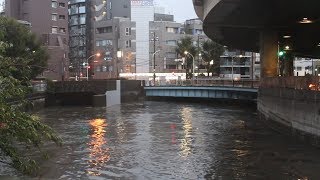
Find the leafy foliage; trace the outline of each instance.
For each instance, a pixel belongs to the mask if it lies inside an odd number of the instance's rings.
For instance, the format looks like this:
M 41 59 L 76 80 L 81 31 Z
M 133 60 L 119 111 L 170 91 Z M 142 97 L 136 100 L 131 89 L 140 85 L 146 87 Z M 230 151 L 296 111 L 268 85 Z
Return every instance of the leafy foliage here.
M 224 51 L 224 47 L 221 45 L 213 41 L 209 40 L 208 40 L 203 43 L 203 47 L 202 56 L 203 60 L 207 63 L 206 66 L 208 76 L 211 71 L 213 74 L 220 74 L 220 57 L 223 53 Z M 210 65 L 210 61 L 213 61 L 213 65 Z
M 190 78 L 192 76 L 192 72 L 190 71 L 192 68 L 193 60 L 191 56 L 189 55 L 185 55 L 184 52 L 187 51 L 194 57 L 195 57 L 197 50 L 195 46 L 193 45 L 193 41 L 191 37 L 187 36 L 180 39 L 180 42 L 177 43 L 177 46 L 176 51 L 180 57 L 185 57 L 186 61 L 186 70 L 187 78 Z
M 49 56 L 45 49 L 41 47 L 41 43 L 37 40 L 36 36 L 32 33 L 25 26 L 20 24 L 15 20 L 3 17 L 0 17 L 0 30 L 2 34 L 0 41 L 7 44 L 6 51 L 2 53 L 4 57 L 10 57 L 11 61 L 6 64 L 9 69 L 10 67 L 10 72 L 16 79 L 23 80 L 33 79 L 42 72 L 46 67 Z M 13 64 L 16 66 L 11 66 Z
M 43 64 L 45 62 L 37 62 L 38 58 L 43 56 L 37 56 L 25 50 L 28 49 L 35 50 L 40 52 L 44 51 L 37 43 L 33 43 L 34 36 L 27 32 L 29 31 L 22 32 L 25 28 L 12 20 L 10 20 L 0 17 L 0 28 L 5 30 L 0 32 L 0 148 L 2 153 L 7 156 L 11 157 L 12 165 L 16 168 L 26 173 L 34 173 L 37 169 L 36 162 L 29 156 L 25 154 L 22 154 L 23 149 L 37 150 L 41 152 L 41 145 L 48 140 L 52 141 L 59 145 L 61 144 L 60 138 L 55 134 L 51 128 L 44 124 L 36 117 L 26 112 L 20 110 L 22 106 L 29 102 L 25 100 L 27 92 L 29 91 L 28 86 L 30 78 L 41 72 L 41 69 L 33 68 Z M 20 33 L 22 34 L 15 34 L 9 31 L 10 28 L 14 32 Z M 28 40 L 25 42 L 21 40 Z

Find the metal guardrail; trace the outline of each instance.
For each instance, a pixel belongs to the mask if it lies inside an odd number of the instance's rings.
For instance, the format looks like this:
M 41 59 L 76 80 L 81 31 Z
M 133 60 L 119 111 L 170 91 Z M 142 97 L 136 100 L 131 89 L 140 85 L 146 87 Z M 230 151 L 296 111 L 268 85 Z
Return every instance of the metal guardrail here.
M 176 80 L 164 81 L 166 80 L 160 81 L 156 81 L 155 85 L 153 82 L 154 81 L 146 81 L 146 86 L 217 86 L 234 87 L 238 87 L 255 88 L 259 88 L 260 82 L 259 80 L 249 80 L 245 79 L 233 80 L 233 81 L 229 79 L 195 79 L 193 80 Z
M 318 76 L 306 76 L 302 77 L 281 77 L 267 78 L 263 78 L 265 79 L 261 80 L 260 85 L 261 88 L 285 88 L 301 90 L 309 90 L 320 91 L 320 77 Z

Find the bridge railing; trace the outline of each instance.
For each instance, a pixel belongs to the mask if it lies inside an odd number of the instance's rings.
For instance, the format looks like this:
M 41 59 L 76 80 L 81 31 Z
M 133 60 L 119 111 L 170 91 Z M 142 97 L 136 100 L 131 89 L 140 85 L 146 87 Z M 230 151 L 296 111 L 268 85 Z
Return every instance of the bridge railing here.
M 318 76 L 306 76 L 302 77 L 282 77 L 264 78 L 265 79 L 261 80 L 260 85 L 261 88 L 287 88 L 292 89 L 307 90 L 311 90 L 320 91 L 320 77 Z
M 192 80 L 176 80 L 164 81 L 166 80 L 160 81 L 156 81 L 155 85 L 153 82 L 154 81 L 146 81 L 146 86 L 216 86 L 235 87 L 239 87 L 254 88 L 258 88 L 260 83 L 260 81 L 258 80 L 250 80 L 246 79 L 234 80 L 233 81 L 229 79 L 196 79 Z

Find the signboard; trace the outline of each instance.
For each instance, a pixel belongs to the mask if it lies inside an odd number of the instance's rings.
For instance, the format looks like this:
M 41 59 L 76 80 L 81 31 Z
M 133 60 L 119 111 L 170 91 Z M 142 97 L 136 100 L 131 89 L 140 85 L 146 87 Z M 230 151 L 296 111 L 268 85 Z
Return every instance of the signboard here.
M 131 0 L 131 6 L 153 6 L 154 5 L 153 0 Z

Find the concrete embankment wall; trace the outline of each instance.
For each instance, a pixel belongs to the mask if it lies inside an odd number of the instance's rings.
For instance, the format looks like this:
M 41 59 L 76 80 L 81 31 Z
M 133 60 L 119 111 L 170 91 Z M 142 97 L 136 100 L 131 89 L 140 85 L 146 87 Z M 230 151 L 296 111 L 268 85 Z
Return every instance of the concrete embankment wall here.
M 76 105 L 95 106 L 106 106 L 106 94 L 105 96 L 106 91 L 116 90 L 116 80 L 108 80 L 106 81 L 72 82 L 60 82 L 56 84 L 54 89 L 59 89 L 47 94 L 46 99 L 46 106 L 67 105 L 78 106 Z M 144 97 L 143 81 L 129 80 L 121 80 L 121 102 L 126 102 L 135 101 L 139 99 Z
M 303 90 L 299 90 L 284 88 L 263 88 L 259 90 L 257 104 L 261 119 L 266 120 L 266 124 L 285 132 L 290 133 L 306 140 L 315 145 L 320 145 L 320 91 Z

